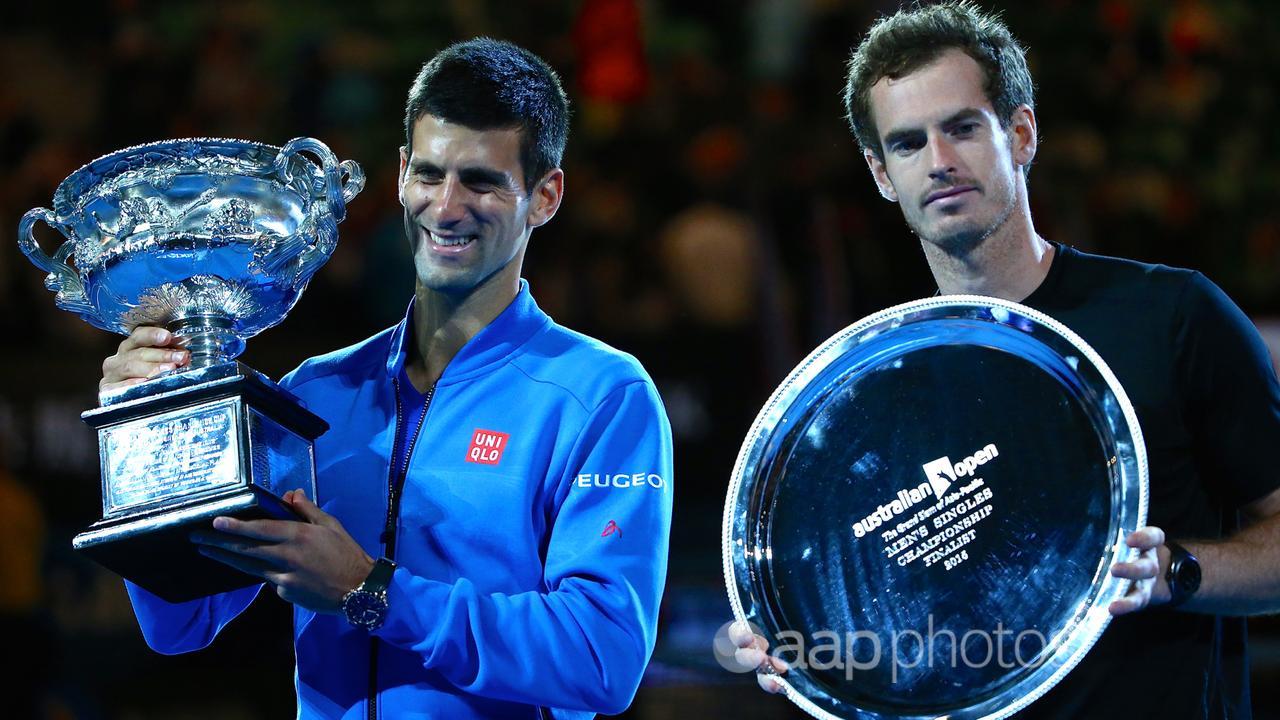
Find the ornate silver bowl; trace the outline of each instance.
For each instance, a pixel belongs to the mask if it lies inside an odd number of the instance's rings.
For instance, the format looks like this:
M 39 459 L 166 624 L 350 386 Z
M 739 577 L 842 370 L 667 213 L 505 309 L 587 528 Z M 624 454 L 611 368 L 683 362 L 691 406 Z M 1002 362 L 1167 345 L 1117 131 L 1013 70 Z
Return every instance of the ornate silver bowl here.
M 56 293 L 56 304 L 100 328 L 126 335 L 139 325 L 161 325 L 186 338 L 194 368 L 234 360 L 243 350 L 246 339 L 280 322 L 297 301 L 310 278 L 332 254 L 347 204 L 364 186 L 364 173 L 353 160 L 339 162 L 327 146 L 312 138 L 295 138 L 281 147 L 234 139 L 199 138 L 162 141 L 126 148 L 94 160 L 68 176 L 55 191 L 52 210 L 37 207 L 24 214 L 19 227 L 19 249 L 47 274 L 45 286 Z M 42 251 L 33 234 L 38 219 L 57 229 L 67 240 L 51 255 Z M 304 151 L 316 156 L 318 164 L 302 155 Z

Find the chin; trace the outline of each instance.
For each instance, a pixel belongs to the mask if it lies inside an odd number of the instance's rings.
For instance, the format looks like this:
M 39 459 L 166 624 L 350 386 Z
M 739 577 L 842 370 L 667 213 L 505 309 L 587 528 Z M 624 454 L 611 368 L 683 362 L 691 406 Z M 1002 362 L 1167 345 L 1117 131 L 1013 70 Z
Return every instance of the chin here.
M 424 278 L 420 276 L 418 280 L 419 285 L 433 292 L 448 295 L 463 295 L 474 289 L 474 282 L 469 282 L 469 278 L 452 277 L 448 278 L 442 278 L 438 276 L 433 276 Z
M 423 267 L 419 265 L 416 269 L 416 279 L 419 286 L 432 291 L 449 294 L 455 294 L 470 289 L 470 278 L 465 274 L 446 272 L 436 267 Z
M 954 257 L 965 257 L 978 249 L 1000 224 L 985 225 L 963 221 L 949 224 L 949 227 L 935 228 L 926 233 L 919 227 L 911 228 L 919 238 Z
M 926 240 L 952 256 L 965 256 L 976 250 L 991 234 L 989 229 L 973 228 L 967 228 L 937 236 Z

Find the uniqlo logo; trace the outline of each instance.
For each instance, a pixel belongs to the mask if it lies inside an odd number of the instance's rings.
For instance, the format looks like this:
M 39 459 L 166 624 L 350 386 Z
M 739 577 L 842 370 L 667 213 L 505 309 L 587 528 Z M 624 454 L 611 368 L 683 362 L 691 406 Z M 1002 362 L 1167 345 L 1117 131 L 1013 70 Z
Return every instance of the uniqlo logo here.
M 499 464 L 509 438 L 509 434 L 491 430 L 475 429 L 467 455 L 467 461 L 481 464 L 494 465 Z

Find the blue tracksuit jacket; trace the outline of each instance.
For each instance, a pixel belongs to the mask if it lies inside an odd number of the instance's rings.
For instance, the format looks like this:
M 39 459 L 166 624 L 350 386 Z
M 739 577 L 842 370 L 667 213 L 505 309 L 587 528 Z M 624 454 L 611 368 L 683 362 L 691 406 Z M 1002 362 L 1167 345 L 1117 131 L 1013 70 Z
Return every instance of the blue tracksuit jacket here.
M 671 437 L 668 423 L 651 380 L 632 357 L 555 324 L 536 304 L 524 282 L 515 301 L 459 351 L 438 381 L 410 460 L 402 497 L 387 621 L 373 633 L 349 625 L 344 616 L 318 614 L 294 607 L 298 716 L 305 718 L 370 718 L 370 707 L 381 718 L 576 718 L 621 711 L 630 704 L 654 645 L 657 613 L 665 578 L 672 499 Z M 380 537 L 387 515 L 389 466 L 398 422 L 394 382 L 403 368 L 409 314 L 401 324 L 350 348 L 309 360 L 280 382 L 332 426 L 316 443 L 318 503 L 336 517 L 372 557 L 385 554 Z M 260 586 L 172 605 L 131 584 L 127 585 L 147 644 L 163 654 L 201 649 L 259 593 Z

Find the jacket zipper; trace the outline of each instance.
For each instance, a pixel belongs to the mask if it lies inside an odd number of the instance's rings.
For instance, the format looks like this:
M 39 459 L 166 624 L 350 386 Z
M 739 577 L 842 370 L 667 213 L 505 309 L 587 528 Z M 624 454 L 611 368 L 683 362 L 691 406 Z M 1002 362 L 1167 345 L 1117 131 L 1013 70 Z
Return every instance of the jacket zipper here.
M 425 395 L 423 407 L 413 434 L 408 440 L 403 467 L 396 473 L 396 458 L 392 456 L 388 474 L 388 503 L 386 520 L 380 538 L 385 550 L 385 557 L 391 560 L 395 559 L 396 540 L 400 500 L 411 457 L 421 431 L 435 391 L 434 382 Z M 377 676 L 378 642 L 377 637 L 370 637 L 370 670 L 368 692 L 368 720 L 377 720 L 377 699 L 378 691 Z M 396 413 L 396 438 L 400 437 L 403 420 L 403 412 L 398 378 L 393 378 Z

